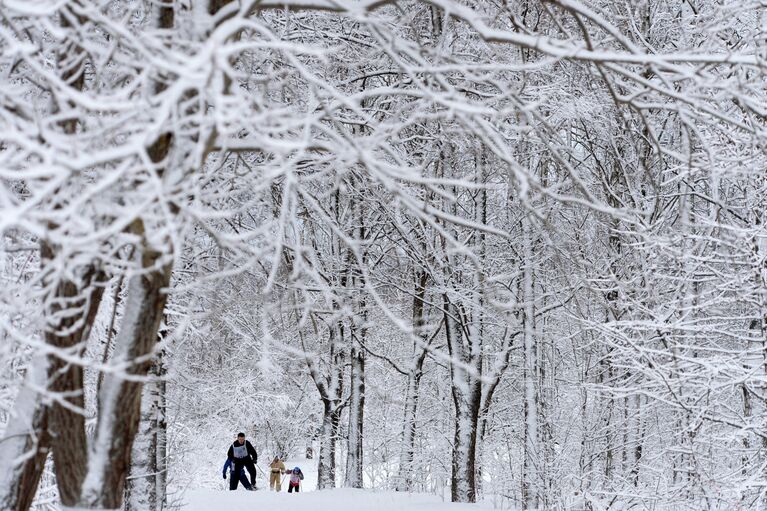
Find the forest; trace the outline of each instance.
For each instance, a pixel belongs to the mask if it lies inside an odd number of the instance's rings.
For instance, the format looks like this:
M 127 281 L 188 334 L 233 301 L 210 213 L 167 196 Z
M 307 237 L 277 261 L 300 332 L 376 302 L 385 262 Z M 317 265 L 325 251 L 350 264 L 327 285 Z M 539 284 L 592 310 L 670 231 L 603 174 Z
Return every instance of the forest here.
M 316 462 L 316 488 L 438 495 L 452 503 L 488 503 L 514 510 L 762 510 L 767 508 L 767 3 L 749 0 L 0 0 L 0 511 L 181 510 L 187 488 L 220 489 L 220 467 L 237 432 L 246 432 L 264 467 L 274 456 Z

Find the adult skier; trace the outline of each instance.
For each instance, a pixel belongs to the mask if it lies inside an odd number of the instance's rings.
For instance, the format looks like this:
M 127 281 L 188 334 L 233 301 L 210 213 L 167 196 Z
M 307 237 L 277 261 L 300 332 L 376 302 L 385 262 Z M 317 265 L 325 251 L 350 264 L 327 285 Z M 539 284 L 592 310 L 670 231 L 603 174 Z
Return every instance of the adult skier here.
M 241 432 L 237 434 L 237 440 L 229 447 L 227 455 L 228 459 L 233 461 L 234 467 L 234 473 L 238 474 L 243 467 L 247 470 L 250 476 L 250 482 L 253 489 L 255 489 L 256 470 L 255 465 L 257 461 L 257 453 L 251 443 L 245 439 L 245 434 Z M 236 490 L 239 482 L 239 477 L 230 477 L 230 490 Z
M 270 490 L 281 491 L 281 475 L 286 473 L 286 468 L 284 464 L 280 459 L 276 455 L 270 465 Z

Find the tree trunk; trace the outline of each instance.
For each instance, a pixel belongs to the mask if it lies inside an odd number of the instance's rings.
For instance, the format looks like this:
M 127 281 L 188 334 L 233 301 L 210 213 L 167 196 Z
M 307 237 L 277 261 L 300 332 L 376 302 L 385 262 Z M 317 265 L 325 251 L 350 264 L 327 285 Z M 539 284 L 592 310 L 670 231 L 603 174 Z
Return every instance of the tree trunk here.
M 396 490 L 409 492 L 413 490 L 413 466 L 415 447 L 417 410 L 422 369 L 419 367 L 412 369 L 408 376 L 408 381 L 406 398 L 403 421 L 402 436 L 402 442 L 397 480 Z
M 318 478 L 317 489 L 330 489 L 335 487 L 336 455 L 336 450 L 340 417 L 340 411 L 336 406 L 325 399 L 323 410 L 323 420 L 320 435 L 320 445 L 318 459 Z
M 0 444 L 0 509 L 10 511 L 25 511 L 29 509 L 36 493 L 49 450 L 48 419 L 49 408 L 43 404 L 38 389 L 44 388 L 47 377 L 47 357 L 37 355 L 31 362 L 26 374 L 23 386 L 16 398 L 14 413 L 7 424 L 4 436 Z
M 524 260 L 523 266 L 524 328 L 523 372 L 524 392 L 524 428 L 522 484 L 522 503 L 523 509 L 537 508 L 539 503 L 538 486 L 539 451 L 538 440 L 538 398 L 536 385 L 537 365 L 534 317 L 534 295 L 532 263 L 533 259 L 531 233 L 528 219 L 522 219 Z
M 614 432 L 612 426 L 613 422 L 614 400 L 610 394 L 604 391 L 599 393 L 602 422 L 600 426 L 604 432 L 605 442 L 603 449 L 603 470 L 604 484 L 608 486 L 613 477 L 614 439 Z M 613 375 L 612 364 L 610 360 L 610 349 L 600 362 L 599 384 L 602 386 L 606 383 L 612 381 Z
M 64 360 L 63 355 L 80 358 L 84 352 L 88 336 L 102 298 L 106 276 L 93 266 L 87 266 L 82 271 L 81 281 L 77 283 L 61 279 L 47 284 L 56 288 L 46 307 L 47 324 L 45 333 L 46 343 L 59 350 L 49 356 L 48 374 L 49 378 L 49 390 L 55 397 L 49 412 L 50 438 L 60 498 L 64 507 L 77 505 L 85 475 L 88 456 L 85 422 L 85 411 L 83 369 L 82 365 Z M 54 249 L 44 241 L 41 246 L 41 256 L 44 262 L 54 261 Z
M 445 295 L 445 323 L 447 342 L 450 354 L 451 388 L 455 408 L 454 441 L 452 453 L 451 496 L 452 502 L 472 503 L 476 501 L 476 455 L 477 433 L 481 396 L 481 358 L 475 358 L 473 353 L 467 353 L 463 334 L 455 319 L 461 313 L 455 305 L 450 304 L 449 299 Z
M 80 494 L 87 464 L 87 440 L 85 428 L 85 411 L 83 369 L 81 364 L 66 361 L 61 355 L 80 358 L 84 352 L 88 336 L 102 298 L 106 276 L 94 263 L 83 267 L 67 268 L 67 261 L 56 261 L 63 264 L 63 268 L 76 273 L 73 281 L 63 272 L 53 273 L 58 264 L 49 264 L 57 258 L 57 248 L 43 238 L 40 248 L 43 271 L 49 271 L 43 278 L 48 291 L 44 307 L 46 318 L 45 336 L 46 343 L 58 350 L 49 357 L 48 374 L 49 378 L 48 387 L 54 399 L 50 407 L 48 424 L 57 484 L 61 501 L 64 506 L 72 506 L 76 504 Z M 57 63 L 63 81 L 69 84 L 74 90 L 83 91 L 85 84 L 85 58 L 79 59 L 85 52 L 78 40 L 67 37 L 66 43 L 57 53 Z M 65 31 L 77 33 L 79 26 L 84 20 L 65 6 L 60 11 L 60 24 Z M 58 123 L 65 134 L 74 134 L 80 121 L 76 116 Z M 60 111 L 61 105 L 55 104 L 54 109 Z M 49 225 L 53 230 L 56 225 Z
M 351 282 L 357 298 L 358 313 L 353 316 L 350 328 L 351 354 L 351 361 L 348 445 L 344 486 L 354 488 L 363 488 L 363 452 L 365 389 L 366 379 L 365 371 L 366 359 L 365 345 L 367 338 L 367 324 L 368 315 L 364 296 L 365 284 L 363 272 L 355 276 L 350 259 L 348 268 L 351 278 L 347 278 L 344 282 Z M 357 221 L 353 229 L 354 233 L 354 239 L 361 243 L 366 239 L 365 218 L 362 202 L 352 195 L 351 203 Z M 353 175 L 350 179 L 352 188 L 356 188 L 356 183 Z M 360 264 L 365 266 L 366 256 L 363 252 Z
M 155 480 L 155 486 L 157 490 L 156 511 L 163 511 L 167 506 L 168 447 L 167 442 L 167 420 L 166 416 L 167 404 L 167 388 L 165 378 L 167 372 L 164 354 L 161 352 L 157 364 L 158 370 L 157 395 L 158 399 L 157 404 L 156 442 L 157 451 Z
M 84 401 L 81 366 L 67 363 L 53 355 L 46 365 L 37 360 L 33 366 L 47 367 L 51 381 L 51 390 L 59 395 L 50 407 L 43 405 L 40 396 L 28 389 L 23 389 L 17 400 L 17 418 L 8 426 L 18 428 L 19 436 L 7 446 L 10 456 L 2 458 L 8 465 L 0 485 L 0 502 L 4 503 L 3 509 L 25 509 L 30 506 L 43 470 L 49 443 L 77 454 L 83 462 L 68 470 L 61 464 L 57 476 L 62 503 L 72 503 L 71 492 L 79 492 L 85 458 Z M 82 351 L 81 341 L 86 337 L 91 324 L 86 320 L 90 305 L 98 306 L 98 292 L 93 297 L 88 292 L 89 279 L 94 275 L 86 269 L 83 281 L 87 284 L 80 288 L 68 280 L 55 281 L 46 274 L 44 281 L 47 293 L 43 304 L 46 318 L 45 339 L 52 346 L 66 350 L 68 355 L 78 356 Z M 82 91 L 84 84 L 84 65 L 65 65 L 66 59 L 82 55 L 83 49 L 77 42 L 68 37 L 56 54 L 57 65 L 62 80 L 75 90 Z M 43 239 L 39 248 L 44 271 L 53 272 L 44 265 L 56 257 L 53 247 Z M 65 7 L 60 12 L 60 23 L 64 31 L 72 27 L 71 22 L 79 19 Z M 73 117 L 58 124 L 66 135 L 76 132 L 78 119 Z M 41 388 L 47 386 L 46 378 L 40 376 L 39 372 L 32 366 L 30 377 L 41 380 Z M 35 453 L 20 461 L 19 454 L 33 451 Z M 53 113 L 60 111 L 60 106 L 53 102 Z M 62 401 L 75 409 L 69 411 Z M 76 427 L 82 423 L 82 432 Z M 81 290 L 85 290 L 85 296 L 81 296 Z M 52 427 L 53 435 L 49 434 Z
M 161 351 L 150 373 L 157 379 L 145 386 L 142 401 L 142 414 L 138 433 L 133 445 L 132 463 L 129 478 L 126 485 L 125 507 L 126 511 L 161 511 L 167 507 L 167 425 L 165 417 L 166 401 L 166 383 L 163 378 L 166 372 L 163 353 Z
M 633 464 L 631 470 L 631 479 L 634 486 L 638 488 L 640 479 L 640 468 L 642 456 L 645 433 L 644 419 L 642 403 L 642 399 L 640 395 L 635 395 L 634 398 L 636 413 L 636 418 L 634 422 L 634 435 L 635 439 L 633 458 Z
M 151 365 L 151 356 L 158 339 L 158 331 L 163 315 L 171 273 L 169 264 L 156 269 L 163 254 L 145 245 L 139 251 L 142 269 L 145 273 L 133 276 L 128 283 L 127 297 L 120 331 L 116 339 L 112 366 L 126 365 L 126 369 L 111 373 L 106 376 L 101 390 L 98 426 L 79 507 L 95 509 L 118 509 L 122 504 L 126 479 L 131 463 L 132 444 L 138 429 L 141 409 L 142 381 L 129 380 L 124 376 L 137 377 L 146 376 Z M 135 233 L 144 236 L 143 224 L 139 221 L 135 227 Z
M 365 352 L 361 346 L 355 345 L 351 354 L 351 377 L 348 445 L 346 469 L 344 486 L 352 488 L 363 488 L 363 428 L 365 393 Z
M 156 510 L 158 492 L 156 475 L 158 471 L 157 464 L 158 457 L 157 450 L 157 423 L 159 403 L 158 381 L 153 381 L 145 384 L 141 404 L 141 416 L 138 431 L 132 446 L 132 463 L 130 467 L 130 475 L 126 484 L 125 511 L 133 511 Z M 156 376 L 157 370 L 154 364 L 150 374 Z
M 406 400 L 404 409 L 400 458 L 396 491 L 413 491 L 413 465 L 415 449 L 417 412 L 421 378 L 423 374 L 423 366 L 428 352 L 426 332 L 424 331 L 425 317 L 425 299 L 428 276 L 426 270 L 422 269 L 414 274 L 414 292 L 412 308 L 412 321 L 414 334 L 421 344 L 414 343 L 414 362 L 408 374 Z
M 452 502 L 476 503 L 476 458 L 478 405 L 469 401 L 464 401 L 455 415 L 454 447 L 452 457 L 451 494 Z
M 318 457 L 318 489 L 325 489 L 334 488 L 336 483 L 336 450 L 341 413 L 343 408 L 341 404 L 344 360 L 344 352 L 338 348 L 342 345 L 343 331 L 342 326 L 337 324 L 330 328 L 329 336 L 331 369 L 327 378 L 321 377 L 312 359 L 306 358 L 307 365 L 323 402 L 323 419 L 320 434 L 320 445 Z

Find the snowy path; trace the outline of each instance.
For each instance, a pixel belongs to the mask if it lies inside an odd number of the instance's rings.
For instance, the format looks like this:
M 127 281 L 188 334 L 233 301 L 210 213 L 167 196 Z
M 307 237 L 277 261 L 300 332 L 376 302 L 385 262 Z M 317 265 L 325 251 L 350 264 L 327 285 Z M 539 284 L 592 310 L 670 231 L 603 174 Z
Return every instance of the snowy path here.
M 487 505 L 455 504 L 444 502 L 437 496 L 424 494 L 407 494 L 391 492 L 375 492 L 363 490 L 337 489 L 335 490 L 315 491 L 298 494 L 287 494 L 284 490 L 280 493 L 264 491 L 249 492 L 244 490 L 233 492 L 218 490 L 190 490 L 186 495 L 184 511 L 212 511 L 216 510 L 239 511 L 252 511 L 288 509 L 294 511 L 485 511 L 493 508 Z
M 481 505 L 457 504 L 446 502 L 434 494 L 411 494 L 395 492 L 381 492 L 347 489 L 316 491 L 317 475 L 316 460 L 297 459 L 285 460 L 285 465 L 289 470 L 298 465 L 304 473 L 305 477 L 299 494 L 287 494 L 287 480 L 283 479 L 282 492 L 269 492 L 264 463 L 259 464 L 259 478 L 257 482 L 258 491 L 250 492 L 240 488 L 236 491 L 227 491 L 227 482 L 220 480 L 217 489 L 204 489 L 186 490 L 184 497 L 185 506 L 182 511 L 214 511 L 218 510 L 237 511 L 285 510 L 294 511 L 488 511 L 495 508 L 489 503 Z

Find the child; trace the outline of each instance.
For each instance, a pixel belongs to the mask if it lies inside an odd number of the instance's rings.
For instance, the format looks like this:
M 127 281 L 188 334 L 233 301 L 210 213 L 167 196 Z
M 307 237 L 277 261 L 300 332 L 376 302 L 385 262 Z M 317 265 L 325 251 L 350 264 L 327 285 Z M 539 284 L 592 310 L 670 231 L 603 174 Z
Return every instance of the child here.
M 299 467 L 294 467 L 291 473 L 290 478 L 289 484 L 288 493 L 292 493 L 294 490 L 298 493 L 300 490 L 300 483 L 304 478 L 303 474 Z
M 284 464 L 276 455 L 270 465 L 271 472 L 270 475 L 270 490 L 274 490 L 279 492 L 281 489 L 281 475 L 285 473 L 286 469 Z
M 234 484 L 234 479 L 238 478 L 239 480 L 247 490 L 254 490 L 254 487 L 250 483 L 247 478 L 244 468 L 240 468 L 239 474 L 237 477 L 234 473 L 234 464 L 231 459 L 227 459 L 224 465 L 223 470 L 223 478 L 226 479 L 228 470 L 230 473 L 230 478 L 232 478 L 232 482 L 229 485 Z

